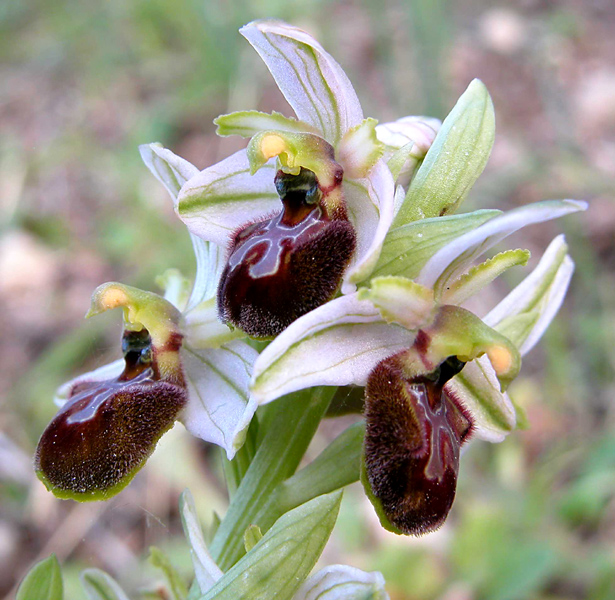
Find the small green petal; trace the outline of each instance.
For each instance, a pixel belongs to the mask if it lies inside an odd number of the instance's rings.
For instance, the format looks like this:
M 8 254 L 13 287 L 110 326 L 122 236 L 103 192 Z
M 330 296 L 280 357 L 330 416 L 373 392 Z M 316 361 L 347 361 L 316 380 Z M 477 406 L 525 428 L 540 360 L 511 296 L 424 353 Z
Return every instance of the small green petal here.
M 427 153 L 409 188 L 405 201 L 394 223 L 396 227 L 417 220 L 445 215 L 454 212 L 465 198 L 474 183 L 483 170 L 489 157 L 495 136 L 495 121 L 493 105 L 487 89 L 480 80 L 475 79 L 470 84 L 442 125 L 433 144 Z
M 238 135 L 245 138 L 250 138 L 262 131 L 269 130 L 275 130 L 299 133 L 318 133 L 311 125 L 293 118 L 285 116 L 275 111 L 270 114 L 257 111 L 240 111 L 222 115 L 213 120 L 217 127 L 216 133 L 220 136 L 227 136 Z
M 567 253 L 567 247 L 564 237 L 560 235 L 552 241 L 534 271 L 520 284 L 496 307 L 485 317 L 485 321 L 516 344 L 522 354 L 528 352 L 540 338 L 561 305 L 575 266 Z
M 378 160 L 382 157 L 384 150 L 384 146 L 378 139 L 376 135 L 376 129 L 377 121 L 372 118 L 367 118 L 358 125 L 349 130 L 344 136 L 341 141 L 338 150 L 339 163 L 344 167 L 346 175 L 353 178 L 361 178 L 366 177 Z
M 432 315 L 435 305 L 433 291 L 406 278 L 389 276 L 377 278 L 371 281 L 370 289 L 360 289 L 358 296 L 358 300 L 370 300 L 388 323 L 397 323 L 409 329 L 416 329 L 425 323 L 431 321 Z
M 530 252 L 527 250 L 518 249 L 505 251 L 472 268 L 444 290 L 441 291 L 441 302 L 447 304 L 460 304 L 470 297 L 476 294 L 495 279 L 508 269 L 514 266 L 525 266 L 530 258 Z
M 396 181 L 404 171 L 408 173 L 412 174 L 419 163 L 421 159 L 414 157 L 414 150 L 416 145 L 414 142 L 410 142 L 394 152 L 387 162 L 387 165 L 395 181 Z

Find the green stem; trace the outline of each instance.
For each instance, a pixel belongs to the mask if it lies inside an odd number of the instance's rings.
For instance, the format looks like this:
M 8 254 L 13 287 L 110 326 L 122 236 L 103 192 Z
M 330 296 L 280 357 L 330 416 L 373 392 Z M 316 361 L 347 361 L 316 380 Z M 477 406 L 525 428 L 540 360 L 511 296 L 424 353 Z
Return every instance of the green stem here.
M 271 500 L 259 516 L 257 521 L 267 529 L 283 514 L 318 496 L 335 491 L 359 480 L 365 428 L 365 422 L 361 421 L 352 425 L 341 434 L 313 461 L 290 478 L 278 485 Z
M 248 469 L 256 453 L 256 447 L 258 432 L 258 421 L 255 417 L 251 422 L 247 432 L 245 442 L 233 459 L 229 461 L 226 457 L 225 451 L 222 451 L 222 460 L 227 487 L 230 499 L 232 499 Z
M 256 517 L 267 502 L 275 488 L 294 473 L 302 458 L 329 404 L 335 388 L 318 388 L 296 392 L 276 401 L 270 410 L 273 411 L 269 426 L 257 451 L 231 502 L 228 510 L 216 533 L 210 549 L 213 558 L 222 570 L 226 571 L 245 554 L 243 535 L 247 527 L 255 522 L 265 531 L 261 524 L 256 521 Z

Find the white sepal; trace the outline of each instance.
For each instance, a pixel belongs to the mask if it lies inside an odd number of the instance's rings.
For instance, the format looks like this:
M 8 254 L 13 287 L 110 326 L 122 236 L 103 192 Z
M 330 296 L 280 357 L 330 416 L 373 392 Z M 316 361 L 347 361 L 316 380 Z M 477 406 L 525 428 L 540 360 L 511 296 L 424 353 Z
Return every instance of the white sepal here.
M 366 178 L 345 181 L 344 186 L 345 198 L 350 219 L 354 226 L 357 236 L 357 248 L 355 256 L 344 277 L 344 283 L 355 284 L 365 280 L 371 273 L 377 264 L 384 241 L 393 219 L 395 200 L 395 190 L 393 178 L 384 161 L 379 160 Z M 349 294 L 348 288 L 344 287 L 342 291 Z
M 272 161 L 264 166 L 252 176 L 250 172 L 250 166 L 244 149 L 200 172 L 189 180 L 181 189 L 178 201 L 178 214 L 193 234 L 205 240 L 214 242 L 225 249 L 233 234 L 243 225 L 260 220 L 280 211 L 282 206 L 274 185 L 275 165 Z
M 261 353 L 254 366 L 252 385 L 252 392 L 260 405 L 293 391 L 320 385 L 365 385 L 369 374 L 379 361 L 413 344 L 414 334 L 399 326 L 387 324 L 371 302 L 358 300 L 357 293 L 340 297 L 308 313 L 293 323 L 279 335 Z
M 489 325 L 501 331 L 517 344 L 522 355 L 530 351 L 543 334 L 558 311 L 564 299 L 574 268 L 574 263 L 567 254 L 567 247 L 564 235 L 559 235 L 552 241 L 535 269 L 482 319 Z M 528 314 L 524 329 L 515 326 L 514 318 L 524 314 Z
M 195 235 L 191 234 L 191 238 L 196 261 L 196 274 L 191 294 L 186 306 L 187 313 L 203 302 L 213 298 L 215 296 L 219 281 L 226 262 L 226 249 L 216 243 L 203 240 Z
M 165 187 L 171 196 L 175 207 L 177 206 L 177 198 L 180 190 L 184 183 L 196 175 L 199 171 L 197 167 L 165 148 L 159 143 L 152 143 L 139 146 L 139 151 L 144 162 L 152 173 Z
M 195 350 L 211 348 L 217 348 L 235 339 L 246 337 L 246 334 L 236 328 L 232 329 L 219 320 L 216 299 L 212 297 L 196 306 L 191 310 L 185 313 L 184 320 L 184 330 L 186 338 L 186 344 Z
M 297 591 L 292 600 L 390 600 L 386 591 L 384 578 L 380 572 L 366 572 L 350 566 L 337 564 L 325 567 L 309 577 Z
M 257 351 L 239 339 L 218 348 L 195 350 L 185 344 L 181 351 L 182 363 L 188 388 L 189 402 L 179 418 L 190 433 L 204 440 L 218 445 L 225 449 L 229 461 L 244 442 L 244 430 L 248 425 L 256 409 L 256 403 L 250 395 L 248 387 L 253 365 L 258 355 Z
M 140 145 L 139 149 L 142 159 L 155 177 L 163 184 L 171 196 L 175 209 L 178 209 L 178 197 L 181 189 L 188 180 L 199 174 L 198 168 L 175 154 L 158 143 Z M 225 249 L 212 243 L 205 241 L 191 233 L 191 237 L 196 259 L 196 274 L 190 297 L 187 303 L 187 309 L 191 308 L 214 295 L 224 262 Z
M 472 437 L 492 442 L 500 442 L 516 427 L 516 411 L 507 393 L 500 392 L 500 383 L 492 366 L 487 356 L 483 356 L 466 364 L 461 372 L 446 384 L 445 391 L 454 399 L 468 410 L 472 417 L 474 426 Z
M 423 285 L 434 288 L 436 292 L 445 289 L 448 283 L 454 280 L 469 267 L 472 262 L 497 243 L 518 230 L 528 225 L 546 221 L 564 216 L 587 208 L 587 203 L 573 200 L 553 200 L 540 202 L 518 208 L 491 219 L 479 227 L 457 238 L 439 250 L 423 267 L 415 281 Z
M 299 119 L 308 123 L 321 132 L 326 140 L 335 146 L 348 130 L 363 121 L 363 113 L 358 99 L 350 81 L 340 66 L 322 47 L 314 38 L 302 30 L 278 21 L 263 21 L 252 22 L 240 29 L 240 33 L 246 38 L 259 54 L 269 69 L 279 88 Z

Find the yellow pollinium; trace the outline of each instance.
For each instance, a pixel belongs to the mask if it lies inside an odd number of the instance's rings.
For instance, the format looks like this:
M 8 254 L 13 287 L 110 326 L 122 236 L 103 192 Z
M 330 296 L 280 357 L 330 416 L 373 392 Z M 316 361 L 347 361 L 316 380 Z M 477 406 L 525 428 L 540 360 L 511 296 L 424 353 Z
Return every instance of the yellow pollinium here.
M 514 358 L 509 349 L 502 345 L 495 345 L 490 348 L 486 352 L 491 364 L 498 375 L 510 372 L 513 366 Z
M 102 309 L 108 310 L 127 305 L 129 301 L 127 296 L 124 290 L 114 287 L 108 287 L 102 291 L 98 299 L 99 304 Z
M 267 160 L 277 156 L 286 151 L 288 148 L 286 141 L 276 134 L 268 134 L 262 137 L 260 141 L 260 150 L 262 154 Z

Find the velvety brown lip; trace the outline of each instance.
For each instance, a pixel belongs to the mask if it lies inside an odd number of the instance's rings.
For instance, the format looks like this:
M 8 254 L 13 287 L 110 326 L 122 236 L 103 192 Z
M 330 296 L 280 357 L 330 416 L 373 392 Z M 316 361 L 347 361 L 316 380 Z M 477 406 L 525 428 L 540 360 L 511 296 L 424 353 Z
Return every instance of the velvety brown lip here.
M 337 290 L 356 245 L 356 235 L 343 206 L 330 216 L 321 200 L 324 196 L 315 174 L 307 169 L 301 169 L 299 175 L 289 175 L 280 171 L 276 177 L 276 185 L 284 207 L 278 215 L 258 223 L 249 224 L 240 230 L 233 239 L 227 264 L 221 278 L 218 294 L 218 306 L 220 318 L 255 337 L 273 337 L 299 317 L 331 299 Z

